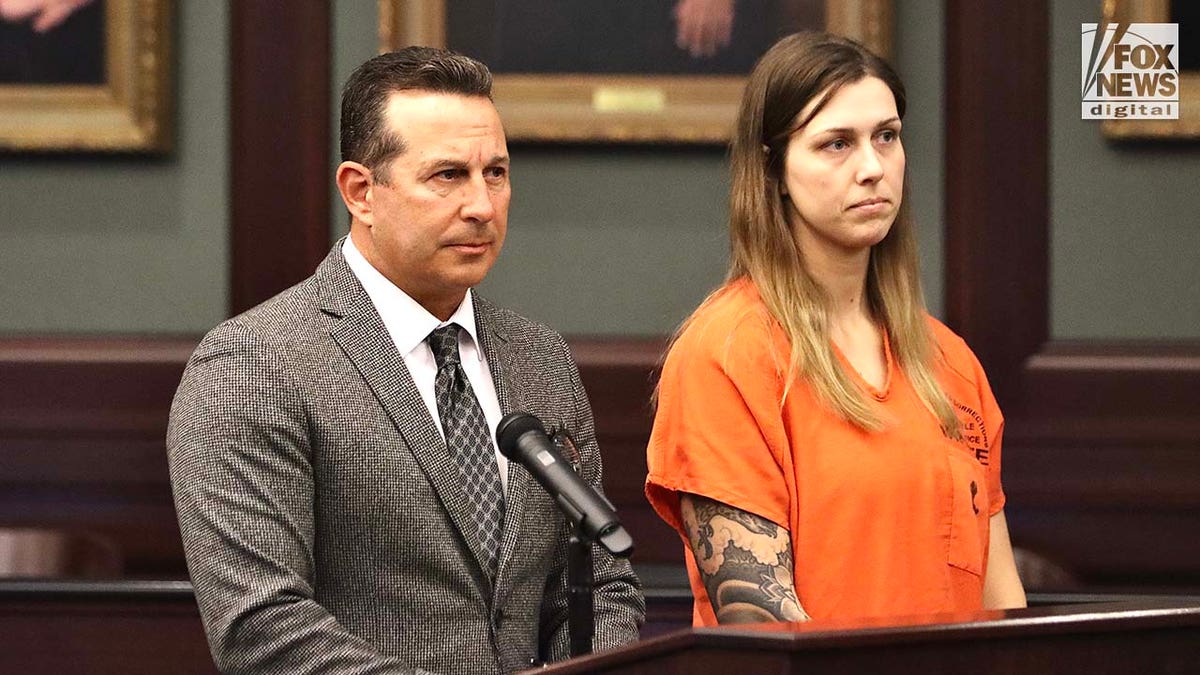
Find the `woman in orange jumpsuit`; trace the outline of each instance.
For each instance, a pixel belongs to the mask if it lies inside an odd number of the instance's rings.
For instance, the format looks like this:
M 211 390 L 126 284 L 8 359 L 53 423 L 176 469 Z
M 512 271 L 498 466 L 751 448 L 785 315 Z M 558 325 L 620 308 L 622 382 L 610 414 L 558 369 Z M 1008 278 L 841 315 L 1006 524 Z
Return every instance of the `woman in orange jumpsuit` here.
M 1000 476 L 1003 420 L 982 368 L 963 340 L 925 312 L 919 280 L 914 226 L 904 199 L 904 86 L 890 66 L 855 42 L 823 34 L 803 33 L 784 38 L 761 58 L 748 81 L 731 150 L 731 266 L 726 282 L 706 299 L 679 331 L 664 364 L 648 458 L 647 494 L 654 508 L 684 538 L 697 624 L 872 617 L 1025 606 L 1008 536 Z

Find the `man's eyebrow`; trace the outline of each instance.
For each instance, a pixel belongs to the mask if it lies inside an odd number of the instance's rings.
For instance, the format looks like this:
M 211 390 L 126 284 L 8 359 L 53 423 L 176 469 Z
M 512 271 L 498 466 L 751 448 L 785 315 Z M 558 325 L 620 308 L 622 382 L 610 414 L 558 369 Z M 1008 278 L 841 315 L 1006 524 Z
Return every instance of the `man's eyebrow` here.
M 438 171 L 448 169 L 460 169 L 465 170 L 469 168 L 469 163 L 458 159 L 448 158 L 438 158 L 434 157 L 422 162 L 419 166 L 420 172 L 427 172 Z M 506 165 L 510 163 L 510 157 L 507 155 L 495 155 L 486 162 L 485 166 L 493 166 L 499 164 Z
M 423 172 L 453 168 L 458 169 L 463 169 L 467 167 L 467 163 L 451 158 L 430 158 L 420 164 L 420 170 Z

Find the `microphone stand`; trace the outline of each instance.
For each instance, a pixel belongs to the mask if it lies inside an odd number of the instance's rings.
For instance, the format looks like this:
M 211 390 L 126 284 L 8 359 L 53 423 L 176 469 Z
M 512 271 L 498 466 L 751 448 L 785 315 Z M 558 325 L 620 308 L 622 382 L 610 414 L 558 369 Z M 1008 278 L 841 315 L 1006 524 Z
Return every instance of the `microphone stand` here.
M 568 597 L 568 621 L 571 657 L 586 655 L 592 653 L 594 630 L 594 581 L 592 551 L 592 542 L 578 527 L 573 525 L 569 539 L 567 569 Z
M 580 524 L 572 519 L 571 533 L 568 542 L 567 579 L 568 589 L 568 623 L 571 657 L 586 655 L 592 653 L 594 630 L 594 568 L 592 554 L 593 539 Z M 615 557 L 627 558 L 633 550 L 632 540 L 618 524 L 599 533 L 599 543 Z

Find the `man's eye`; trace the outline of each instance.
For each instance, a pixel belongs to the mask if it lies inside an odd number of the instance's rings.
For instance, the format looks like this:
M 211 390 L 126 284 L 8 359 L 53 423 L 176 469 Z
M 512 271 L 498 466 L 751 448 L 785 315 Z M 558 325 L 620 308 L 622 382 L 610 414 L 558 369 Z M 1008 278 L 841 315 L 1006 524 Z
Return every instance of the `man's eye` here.
M 493 179 L 500 179 L 504 178 L 507 174 L 507 170 L 502 167 L 496 167 L 490 169 L 485 172 L 488 178 Z

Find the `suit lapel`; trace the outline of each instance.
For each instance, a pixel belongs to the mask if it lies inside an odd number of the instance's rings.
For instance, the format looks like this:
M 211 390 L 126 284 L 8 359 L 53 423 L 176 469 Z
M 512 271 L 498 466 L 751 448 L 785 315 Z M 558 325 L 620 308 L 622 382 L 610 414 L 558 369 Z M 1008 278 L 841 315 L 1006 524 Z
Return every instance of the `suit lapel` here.
M 443 507 L 473 555 L 481 573 L 479 577 L 486 581 L 483 550 L 473 518 L 473 511 L 463 490 L 462 477 L 423 401 L 401 356 L 398 352 L 374 306 L 343 258 L 340 242 L 316 272 L 323 286 L 323 311 L 340 319 L 329 333 L 355 366 L 395 425 L 416 461 L 426 476 Z
M 521 377 L 514 370 L 514 360 L 508 335 L 499 321 L 499 312 L 488 302 L 475 293 L 474 302 L 477 330 L 496 390 L 502 416 L 522 409 Z M 510 461 L 508 465 L 504 524 L 496 583 L 497 592 L 506 587 L 512 565 L 513 554 L 521 540 L 526 505 L 530 489 L 541 489 L 537 486 L 531 486 L 532 477 L 515 462 Z

